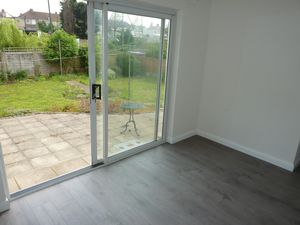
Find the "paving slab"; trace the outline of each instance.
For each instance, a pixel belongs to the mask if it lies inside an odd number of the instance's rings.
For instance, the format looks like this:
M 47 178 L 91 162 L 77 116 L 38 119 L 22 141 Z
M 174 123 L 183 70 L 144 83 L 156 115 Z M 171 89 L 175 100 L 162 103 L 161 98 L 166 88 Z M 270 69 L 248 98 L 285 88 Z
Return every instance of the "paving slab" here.
M 59 163 L 59 161 L 55 155 L 51 154 L 46 154 L 48 155 L 44 155 L 31 159 L 30 162 L 31 164 L 34 168 L 49 167 L 58 163 Z
M 25 174 L 33 169 L 33 168 L 29 162 L 28 160 L 24 160 L 13 164 L 9 164 L 5 166 L 6 168 L 6 173 L 8 178 L 14 177 L 14 176 L 18 175 Z
M 83 156 L 81 152 L 77 150 L 75 150 L 77 149 L 72 147 L 70 148 L 56 152 L 54 154 L 58 160 L 62 161 L 71 159 L 78 158 Z
M 3 150 L 10 191 L 12 192 L 46 181 L 55 177 L 81 168 L 90 165 L 91 161 L 90 150 L 90 121 L 89 114 L 85 113 L 43 113 L 31 115 L 0 119 L 0 140 L 3 147 Z M 109 114 L 109 156 L 114 154 L 153 140 L 154 116 L 148 113 L 135 115 L 137 126 L 141 136 L 137 136 L 130 126 L 131 132 L 121 133 L 122 129 L 121 125 L 125 124 L 128 119 L 128 113 L 118 114 Z M 98 157 L 102 158 L 103 154 L 102 149 L 102 141 L 103 137 L 100 131 L 97 140 L 99 146 Z M 102 126 L 102 116 L 98 114 L 98 119 L 97 124 L 99 130 Z
M 26 174 L 22 174 L 15 176 L 15 179 L 18 185 L 21 189 L 27 188 L 32 186 L 46 181 L 52 179 L 56 177 L 58 175 L 50 168 L 43 168 L 41 169 L 36 169 Z
M 8 181 L 8 186 L 11 193 L 17 192 L 20 188 L 17 184 L 14 178 L 8 178 L 7 183 Z
M 26 160 L 25 156 L 20 152 L 16 152 L 9 154 L 5 154 L 4 157 L 4 161 L 6 165 L 7 165 L 19 162 L 20 161 Z
M 70 148 L 72 148 L 72 146 L 68 143 L 64 141 L 62 142 L 56 143 L 49 145 L 47 145 L 47 147 L 51 152 L 55 152 L 63 150 Z
M 20 150 L 19 149 L 15 144 L 12 144 L 8 145 L 3 145 L 2 148 L 3 153 L 5 156 L 11 153 L 16 153 Z
M 89 166 L 90 164 L 84 160 L 80 158 L 79 159 L 75 159 L 66 161 L 53 166 L 52 168 L 55 172 L 56 174 L 61 175 L 72 172 L 85 167 Z
M 49 154 L 50 154 L 50 151 L 45 147 L 37 147 L 39 148 L 28 149 L 30 150 L 23 151 L 23 153 L 27 159 L 31 159 L 42 156 Z

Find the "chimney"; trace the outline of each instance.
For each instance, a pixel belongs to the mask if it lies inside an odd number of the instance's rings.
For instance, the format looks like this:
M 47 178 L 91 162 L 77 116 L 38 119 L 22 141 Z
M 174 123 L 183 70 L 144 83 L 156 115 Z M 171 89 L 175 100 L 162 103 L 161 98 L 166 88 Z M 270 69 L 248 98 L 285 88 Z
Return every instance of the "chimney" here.
M 4 9 L 2 9 L 1 12 L 1 17 L 4 18 L 6 17 L 6 13 Z

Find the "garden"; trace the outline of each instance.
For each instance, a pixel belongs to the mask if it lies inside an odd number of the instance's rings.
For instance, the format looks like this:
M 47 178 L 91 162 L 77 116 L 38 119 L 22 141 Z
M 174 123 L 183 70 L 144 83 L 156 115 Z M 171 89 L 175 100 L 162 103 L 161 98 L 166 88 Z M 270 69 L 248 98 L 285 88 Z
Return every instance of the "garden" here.
M 39 112 L 89 112 L 89 95 L 86 93 L 79 87 L 72 86 L 67 83 L 69 81 L 76 81 L 87 86 L 89 82 L 88 76 L 85 74 L 65 74 L 63 75 L 57 74 L 50 76 L 27 77 L 8 83 L 4 83 L 0 84 L 0 117 L 15 116 Z M 156 84 L 157 80 L 153 77 L 137 77 L 132 80 L 132 86 L 134 90 L 133 97 L 136 101 L 140 102 L 147 103 L 149 107 L 154 108 L 156 91 Z M 112 102 L 110 112 L 121 112 L 119 106 L 122 101 L 126 101 L 127 97 L 127 78 L 118 78 L 120 79 L 109 80 L 109 98 Z
M 75 35 L 67 33 L 62 29 L 54 30 L 50 33 L 40 32 L 27 34 L 19 30 L 13 20 L 3 18 L 0 22 L 0 48 L 1 52 L 0 65 L 0 117 L 17 116 L 31 113 L 50 112 L 89 112 L 88 48 L 86 40 L 79 40 Z M 140 112 L 149 112 L 155 109 L 157 85 L 159 46 L 158 42 L 149 42 L 143 37 L 133 37 L 129 25 L 123 21 L 124 31 L 113 32 L 115 36 L 109 42 L 109 50 L 113 54 L 109 56 L 109 79 L 108 83 L 109 113 L 122 113 L 120 107 L 121 103 L 128 100 L 128 77 L 130 76 L 131 87 L 130 100 L 143 103 L 144 107 Z M 4 59 L 12 56 L 15 51 L 23 52 L 23 49 L 35 49 L 39 53 L 34 53 L 31 59 L 21 63 L 22 59 L 12 60 Z M 95 48 L 96 52 L 97 76 L 100 77 L 101 52 L 100 35 L 97 35 Z M 133 49 L 143 49 L 143 56 L 134 56 L 129 53 Z M 165 60 L 167 45 L 164 45 L 163 55 Z M 20 67 L 32 63 L 31 67 L 22 68 Z M 98 108 L 102 107 L 99 102 Z M 12 64 L 15 62 L 23 64 Z

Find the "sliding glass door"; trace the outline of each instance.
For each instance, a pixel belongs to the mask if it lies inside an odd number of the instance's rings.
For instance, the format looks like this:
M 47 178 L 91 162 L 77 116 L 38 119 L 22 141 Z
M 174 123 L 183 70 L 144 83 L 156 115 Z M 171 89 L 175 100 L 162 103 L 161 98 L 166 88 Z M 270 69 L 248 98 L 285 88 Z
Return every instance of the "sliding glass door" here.
M 89 48 L 90 77 L 92 94 L 91 98 L 92 160 L 93 164 L 121 157 L 163 143 L 163 133 L 165 117 L 165 98 L 168 67 L 168 51 L 171 19 L 142 10 L 121 7 L 102 3 L 89 2 Z

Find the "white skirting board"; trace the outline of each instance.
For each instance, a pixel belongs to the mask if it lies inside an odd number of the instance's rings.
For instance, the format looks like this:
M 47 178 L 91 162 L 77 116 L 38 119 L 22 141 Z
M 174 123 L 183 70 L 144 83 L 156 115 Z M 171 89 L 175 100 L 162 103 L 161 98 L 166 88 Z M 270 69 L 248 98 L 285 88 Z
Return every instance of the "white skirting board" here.
M 244 153 L 251 156 L 262 160 L 292 172 L 293 170 L 294 172 L 294 164 L 286 161 L 282 160 L 261 152 L 257 150 L 243 146 L 231 141 L 217 136 L 200 130 L 198 130 L 197 133 L 198 135 L 218 143 Z
M 226 139 L 217 136 L 203 131 L 201 130 L 193 130 L 183 134 L 175 136 L 176 137 L 169 137 L 167 138 L 167 142 L 171 144 L 175 144 L 175 143 L 183 140 L 196 135 L 206 138 L 210 140 L 218 143 L 251 156 L 262 160 L 292 172 L 296 168 L 293 163 L 287 162 L 261 152 L 257 150 L 246 147 Z
M 195 129 L 194 131 L 190 131 L 183 134 L 172 137 L 169 137 L 167 138 L 167 142 L 171 144 L 174 144 L 178 142 L 193 136 L 197 135 L 197 131 Z

